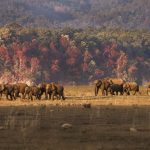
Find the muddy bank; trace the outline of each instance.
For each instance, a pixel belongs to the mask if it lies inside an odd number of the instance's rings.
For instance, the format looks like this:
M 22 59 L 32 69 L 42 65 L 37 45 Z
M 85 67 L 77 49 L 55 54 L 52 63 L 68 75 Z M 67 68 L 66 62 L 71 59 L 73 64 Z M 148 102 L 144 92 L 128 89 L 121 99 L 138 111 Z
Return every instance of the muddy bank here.
M 5 150 L 31 150 L 35 149 L 40 150 L 97 150 L 105 149 L 113 150 L 127 150 L 149 149 L 150 145 L 149 138 L 150 140 L 150 106 L 139 106 L 135 105 L 131 106 L 99 106 L 88 108 L 81 106 L 63 106 L 65 107 L 57 106 L 50 106 L 43 105 L 39 106 L 0 106 L 0 149 Z M 69 124 L 70 127 L 64 128 L 65 124 Z

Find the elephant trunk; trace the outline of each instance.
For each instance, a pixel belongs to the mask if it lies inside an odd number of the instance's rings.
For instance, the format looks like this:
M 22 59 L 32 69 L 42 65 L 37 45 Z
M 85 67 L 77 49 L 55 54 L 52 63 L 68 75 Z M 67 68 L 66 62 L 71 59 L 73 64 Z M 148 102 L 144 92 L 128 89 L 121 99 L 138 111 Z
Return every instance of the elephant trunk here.
M 95 86 L 95 96 L 97 96 L 98 92 L 98 88 L 96 84 Z

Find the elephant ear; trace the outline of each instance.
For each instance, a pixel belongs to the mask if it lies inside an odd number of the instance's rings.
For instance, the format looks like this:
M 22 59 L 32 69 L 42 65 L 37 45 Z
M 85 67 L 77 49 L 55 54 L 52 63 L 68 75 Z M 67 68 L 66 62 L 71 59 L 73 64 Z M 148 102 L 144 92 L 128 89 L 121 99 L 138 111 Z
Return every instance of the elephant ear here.
M 113 81 L 111 79 L 110 82 L 111 86 L 113 83 Z

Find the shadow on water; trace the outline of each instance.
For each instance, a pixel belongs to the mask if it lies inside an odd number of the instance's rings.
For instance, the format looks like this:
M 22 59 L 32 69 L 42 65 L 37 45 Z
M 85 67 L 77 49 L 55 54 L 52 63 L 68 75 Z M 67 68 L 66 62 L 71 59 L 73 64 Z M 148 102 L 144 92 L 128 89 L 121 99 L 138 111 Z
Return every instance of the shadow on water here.
M 150 140 L 150 106 L 117 106 L 102 106 L 87 108 L 80 106 L 73 107 L 47 106 L 44 105 L 35 107 L 30 106 L 10 107 L 0 107 L 0 149 L 5 150 L 21 150 L 19 149 L 31 150 L 35 149 L 42 150 L 100 150 L 104 149 L 119 150 L 127 150 L 149 149 L 150 145 L 149 138 Z

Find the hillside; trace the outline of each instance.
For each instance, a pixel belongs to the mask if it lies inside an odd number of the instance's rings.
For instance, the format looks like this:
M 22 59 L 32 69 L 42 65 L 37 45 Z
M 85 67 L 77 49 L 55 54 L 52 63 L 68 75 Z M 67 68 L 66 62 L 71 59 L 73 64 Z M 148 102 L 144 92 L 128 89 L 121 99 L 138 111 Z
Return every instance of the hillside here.
M 48 27 L 52 27 L 54 28 L 59 27 L 63 27 L 68 26 L 78 28 L 90 26 L 95 27 L 102 27 L 104 26 L 112 28 L 121 27 L 125 28 L 132 29 L 138 28 L 143 29 L 143 28 L 148 29 L 150 28 L 150 0 L 35 0 L 0 0 L 0 25 L 2 26 L 8 24 L 12 22 L 16 22 L 20 24 L 25 26 Z

